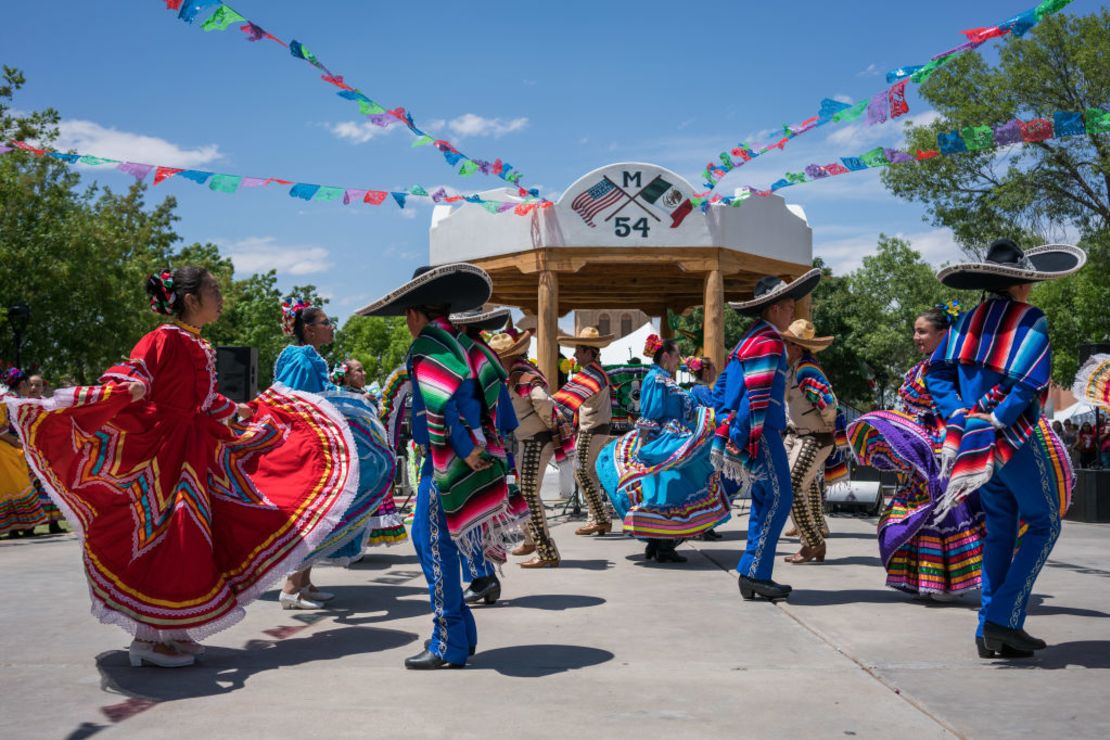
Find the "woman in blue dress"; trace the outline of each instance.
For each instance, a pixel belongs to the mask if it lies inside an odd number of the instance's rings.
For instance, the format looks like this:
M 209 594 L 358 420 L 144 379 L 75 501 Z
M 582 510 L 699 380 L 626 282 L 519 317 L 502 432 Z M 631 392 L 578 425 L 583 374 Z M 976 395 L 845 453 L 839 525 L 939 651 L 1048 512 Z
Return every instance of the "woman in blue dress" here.
M 648 339 L 644 354 L 653 357 L 653 365 L 644 380 L 641 390 L 641 415 L 634 430 L 608 444 L 598 457 L 597 470 L 600 479 L 623 523 L 624 534 L 647 540 L 646 557 L 661 562 L 684 562 L 685 558 L 674 551 L 678 543 L 701 534 L 729 518 L 729 504 L 719 486 L 719 478 L 710 461 L 715 416 L 712 408 L 700 405 L 673 378 L 681 359 L 676 342 L 653 335 Z
M 311 582 L 311 566 L 320 562 L 345 566 L 360 557 L 375 521 L 374 515 L 390 491 L 396 458 L 386 440 L 385 432 L 373 408 L 364 396 L 338 387 L 330 381 L 327 365 L 318 348 L 334 342 L 334 327 L 324 309 L 288 298 L 283 305 L 283 332 L 296 338 L 297 344 L 286 347 L 275 362 L 274 385 L 319 394 L 339 410 L 345 420 L 359 457 L 357 494 L 336 526 L 305 559 L 297 571 L 288 576 L 279 599 L 283 609 L 316 609 L 335 596 L 317 589 Z

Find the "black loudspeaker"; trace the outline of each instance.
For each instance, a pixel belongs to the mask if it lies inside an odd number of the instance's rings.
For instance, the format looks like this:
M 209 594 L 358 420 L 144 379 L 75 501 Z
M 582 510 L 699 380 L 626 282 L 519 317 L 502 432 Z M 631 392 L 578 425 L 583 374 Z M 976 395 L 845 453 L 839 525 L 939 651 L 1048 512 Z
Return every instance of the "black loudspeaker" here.
M 859 480 L 854 477 L 849 483 L 836 485 L 826 491 L 825 510 L 831 514 L 848 514 L 860 516 L 876 516 L 881 512 L 884 500 L 883 490 L 879 481 L 871 481 Z
M 1068 520 L 1086 522 L 1110 522 L 1110 470 L 1100 470 L 1082 469 L 1076 471 L 1075 486 L 1072 493 L 1072 504 L 1065 517 Z
M 232 346 L 222 346 L 216 348 L 216 360 L 219 392 L 238 403 L 245 403 L 251 400 L 258 394 L 257 379 L 258 351 L 255 347 Z
M 1079 359 L 1079 365 L 1082 366 L 1092 355 L 1099 354 L 1110 354 L 1110 343 L 1086 343 L 1079 345 L 1078 351 Z

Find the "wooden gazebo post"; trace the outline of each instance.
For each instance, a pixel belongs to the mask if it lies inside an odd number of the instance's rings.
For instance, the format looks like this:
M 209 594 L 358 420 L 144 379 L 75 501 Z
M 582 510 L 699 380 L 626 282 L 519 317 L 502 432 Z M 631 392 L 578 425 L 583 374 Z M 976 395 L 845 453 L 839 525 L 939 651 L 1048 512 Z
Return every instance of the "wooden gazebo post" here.
M 537 302 L 537 331 L 538 363 L 541 371 L 546 377 L 552 388 L 556 387 L 558 380 L 558 366 L 559 348 L 557 340 L 559 309 L 559 288 L 558 273 L 546 265 L 539 275 Z
M 725 308 L 723 275 L 718 261 L 716 267 L 708 272 L 705 279 L 703 313 L 703 351 L 712 361 L 715 367 L 723 370 L 726 350 L 724 343 L 724 313 Z

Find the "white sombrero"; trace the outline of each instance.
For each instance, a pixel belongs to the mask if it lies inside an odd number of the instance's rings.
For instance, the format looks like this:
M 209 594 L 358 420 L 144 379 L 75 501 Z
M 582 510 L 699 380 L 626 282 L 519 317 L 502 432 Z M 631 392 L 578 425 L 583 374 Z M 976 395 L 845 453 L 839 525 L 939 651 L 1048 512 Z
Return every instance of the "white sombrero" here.
M 946 286 L 957 289 L 998 291 L 1017 285 L 1061 278 L 1074 273 L 1083 267 L 1087 259 L 1085 251 L 1076 246 L 1064 244 L 1049 244 L 1023 250 L 1011 239 L 998 239 L 991 244 L 983 262 L 963 263 L 946 267 L 937 273 L 938 280 Z
M 496 331 L 505 327 L 511 312 L 509 307 L 485 305 L 480 308 L 452 313 L 449 317 L 450 322 L 457 326 L 477 329 L 479 331 Z
M 606 335 L 601 335 L 596 327 L 591 326 L 583 329 L 576 335 L 568 335 L 560 334 L 557 338 L 557 344 L 565 346 L 585 346 L 599 349 L 609 345 L 614 340 L 614 335 L 610 334 Z
M 766 276 L 760 279 L 755 286 L 753 298 L 747 301 L 729 302 L 729 306 L 741 314 L 748 316 L 756 316 L 766 307 L 784 299 L 791 298 L 797 301 L 812 292 L 821 279 L 821 270 L 816 268 L 807 272 L 794 280 L 787 282 L 776 276 Z
M 383 297 L 356 311 L 361 316 L 399 316 L 404 314 L 406 309 L 424 306 L 442 306 L 449 312 L 465 311 L 482 306 L 489 298 L 492 292 L 492 283 L 487 273 L 479 267 L 465 263 L 452 263 L 438 266 L 417 268 L 411 280 Z

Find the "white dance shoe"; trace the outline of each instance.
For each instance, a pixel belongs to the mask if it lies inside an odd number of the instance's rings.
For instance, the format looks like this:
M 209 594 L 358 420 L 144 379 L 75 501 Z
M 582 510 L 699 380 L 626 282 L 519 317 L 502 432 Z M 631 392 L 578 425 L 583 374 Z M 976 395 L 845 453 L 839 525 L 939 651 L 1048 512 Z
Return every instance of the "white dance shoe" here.
M 322 603 L 308 599 L 301 593 L 292 594 L 282 591 L 279 597 L 279 602 L 283 610 L 306 610 L 319 609 L 323 607 Z
M 196 659 L 191 655 L 178 652 L 173 646 L 167 644 L 134 640 L 129 647 L 129 659 L 132 667 L 139 667 L 146 664 L 167 668 L 175 668 L 193 665 Z
M 317 590 L 309 588 L 301 589 L 301 595 L 312 601 L 323 603 L 330 601 L 336 597 L 333 593 Z

